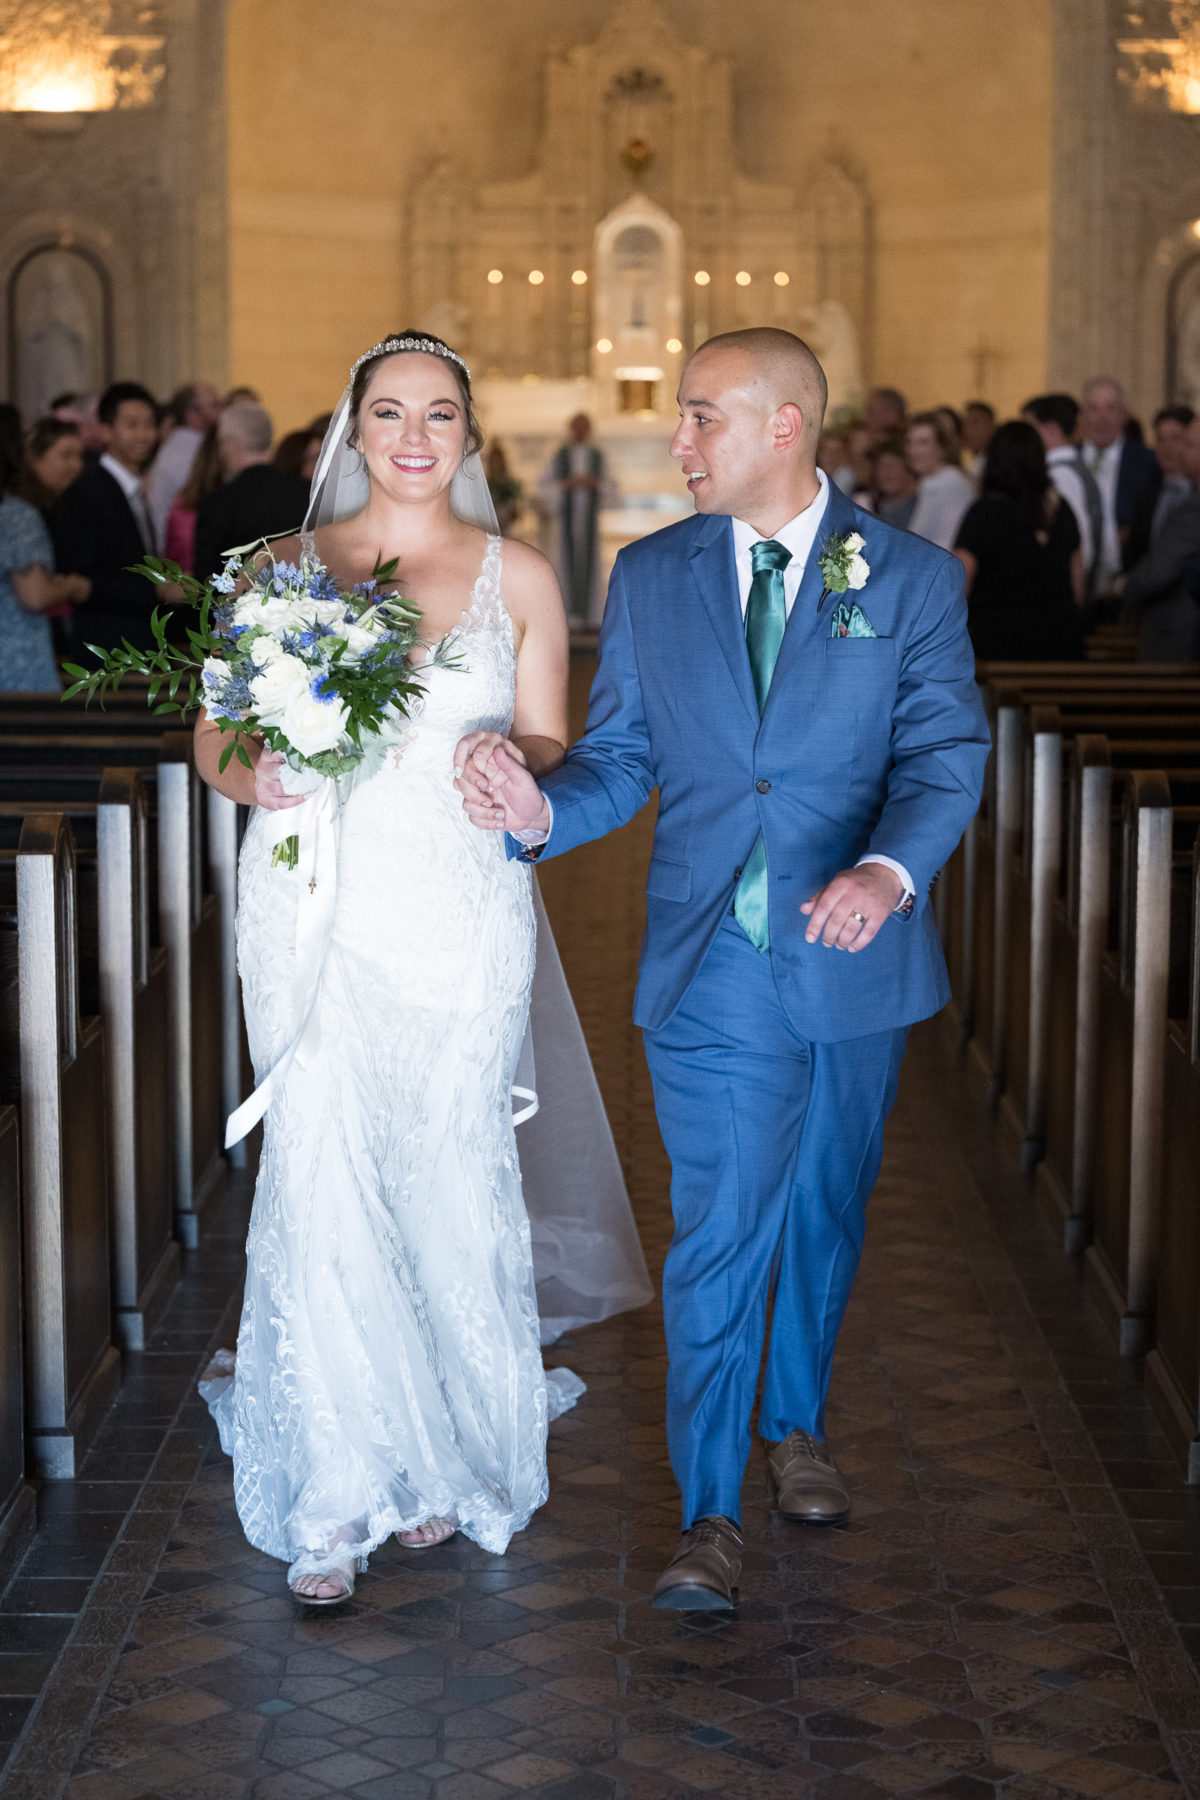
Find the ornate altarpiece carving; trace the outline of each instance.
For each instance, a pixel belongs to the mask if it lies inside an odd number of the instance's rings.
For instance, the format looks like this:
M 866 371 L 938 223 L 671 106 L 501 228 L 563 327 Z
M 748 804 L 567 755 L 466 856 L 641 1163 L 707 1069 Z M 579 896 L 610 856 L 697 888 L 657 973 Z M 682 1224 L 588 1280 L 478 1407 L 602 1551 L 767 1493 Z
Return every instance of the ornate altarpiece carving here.
M 621 279 L 606 251 L 657 269 L 635 362 L 663 370 L 658 405 L 672 396 L 679 352 L 715 331 L 771 322 L 832 339 L 842 388 L 857 387 L 869 369 L 871 341 L 871 215 L 865 181 L 839 154 L 817 152 L 791 185 L 761 182 L 740 171 L 735 143 L 729 60 L 677 37 L 653 4 L 623 0 L 595 39 L 547 60 L 545 129 L 534 169 L 514 180 L 476 184 L 449 159 L 436 164 L 412 191 L 407 222 L 405 268 L 411 314 L 428 329 L 446 328 L 490 379 L 593 377 L 604 410 L 616 410 L 616 391 L 604 355 L 621 359 L 609 316 Z M 595 349 L 599 339 L 615 343 L 613 353 Z M 639 252 L 628 231 L 642 231 Z M 697 286 L 696 270 L 711 278 Z

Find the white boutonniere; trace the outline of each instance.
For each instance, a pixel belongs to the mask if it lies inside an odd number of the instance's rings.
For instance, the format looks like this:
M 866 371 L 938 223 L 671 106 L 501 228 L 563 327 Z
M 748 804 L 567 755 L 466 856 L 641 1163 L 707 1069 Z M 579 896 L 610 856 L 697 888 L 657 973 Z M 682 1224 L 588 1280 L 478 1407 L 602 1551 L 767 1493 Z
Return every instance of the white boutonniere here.
M 870 572 L 869 565 L 862 553 L 866 541 L 858 532 L 852 532 L 845 534 L 832 534 L 827 540 L 817 562 L 823 577 L 824 587 L 818 605 L 818 611 L 830 594 L 844 594 L 848 590 L 859 591 L 865 586 Z

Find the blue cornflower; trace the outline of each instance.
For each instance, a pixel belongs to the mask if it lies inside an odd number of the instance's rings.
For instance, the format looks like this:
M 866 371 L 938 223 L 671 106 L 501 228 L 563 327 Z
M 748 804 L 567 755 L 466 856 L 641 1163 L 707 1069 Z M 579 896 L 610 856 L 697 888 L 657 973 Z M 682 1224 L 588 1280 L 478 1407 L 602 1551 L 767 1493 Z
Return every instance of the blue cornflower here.
M 311 684 L 310 690 L 314 698 L 326 704 L 336 701 L 337 695 L 328 675 L 316 677 Z

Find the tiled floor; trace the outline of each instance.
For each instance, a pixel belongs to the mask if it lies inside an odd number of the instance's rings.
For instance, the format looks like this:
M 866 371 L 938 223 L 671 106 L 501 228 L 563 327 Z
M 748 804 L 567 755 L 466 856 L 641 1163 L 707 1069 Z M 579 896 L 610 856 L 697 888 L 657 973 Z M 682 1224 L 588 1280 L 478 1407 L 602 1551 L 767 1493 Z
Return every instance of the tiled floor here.
M 1200 1689 L 1189 1652 L 1200 1628 L 1200 1523 L 1132 1377 L 1119 1371 L 1023 1186 L 1008 1176 L 934 1026 L 915 1035 L 872 1216 L 866 1260 L 838 1355 L 830 1436 L 855 1489 L 850 1526 L 825 1533 L 788 1527 L 769 1510 L 761 1455 L 745 1482 L 748 1557 L 735 1621 L 652 1612 L 647 1595 L 679 1524 L 662 1431 L 663 1346 L 657 1307 L 582 1334 L 557 1354 L 588 1380 L 588 1396 L 551 1430 L 551 1502 L 503 1559 L 459 1541 L 433 1551 L 380 1553 L 351 1608 L 305 1617 L 282 1594 L 282 1567 L 247 1548 L 231 1505 L 230 1480 L 193 1382 L 211 1344 L 231 1341 L 247 1194 L 233 1193 L 148 1352 L 133 1360 L 119 1403 L 80 1481 L 42 1490 L 42 1532 L 0 1605 L 0 1731 L 15 1742 L 3 1792 L 17 1800 L 292 1800 L 350 1792 L 377 1800 L 657 1800 L 700 1794 L 743 1800 L 871 1800 L 880 1795 L 1144 1800 L 1200 1790 Z M 629 1009 L 647 834 L 646 823 L 545 870 L 544 882 L 653 1263 L 666 1248 L 665 1165 Z

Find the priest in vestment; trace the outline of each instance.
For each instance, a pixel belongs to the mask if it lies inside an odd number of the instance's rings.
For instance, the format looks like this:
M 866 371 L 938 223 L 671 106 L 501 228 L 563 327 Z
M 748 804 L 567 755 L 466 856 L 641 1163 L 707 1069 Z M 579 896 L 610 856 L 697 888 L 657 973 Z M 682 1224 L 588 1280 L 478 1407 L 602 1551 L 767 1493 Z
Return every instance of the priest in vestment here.
M 592 440 L 591 418 L 581 412 L 570 421 L 570 438 L 555 451 L 539 483 L 539 493 L 551 526 L 550 554 L 558 574 L 569 618 L 573 625 L 599 625 L 603 612 L 604 598 L 599 551 L 599 512 L 616 503 L 616 486 L 609 475 L 604 453 Z

